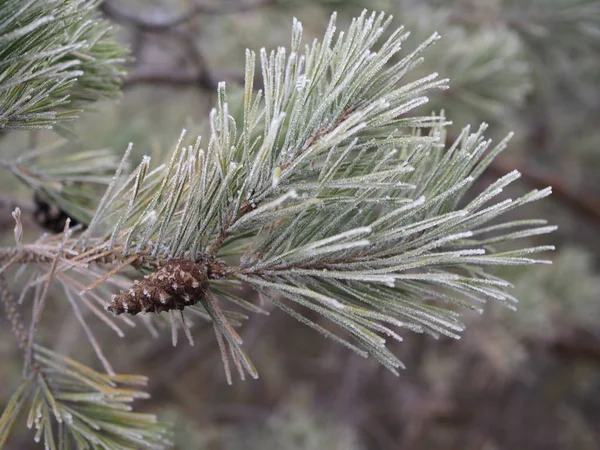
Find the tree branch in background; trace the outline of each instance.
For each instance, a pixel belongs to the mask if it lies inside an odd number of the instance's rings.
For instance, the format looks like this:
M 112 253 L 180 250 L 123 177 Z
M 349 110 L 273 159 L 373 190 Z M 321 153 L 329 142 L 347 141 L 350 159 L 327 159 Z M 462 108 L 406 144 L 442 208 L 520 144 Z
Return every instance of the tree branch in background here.
M 545 173 L 534 169 L 527 165 L 523 162 L 512 159 L 502 158 L 498 158 L 489 166 L 489 170 L 495 175 L 505 174 L 514 170 L 518 170 L 522 175 L 522 180 L 537 188 L 541 188 L 550 185 L 553 187 L 553 198 L 560 201 L 575 212 L 600 225 L 600 200 L 584 193 L 575 191 L 573 188 L 569 187 L 563 179 L 555 175 Z
M 276 0 L 256 0 L 243 2 L 226 2 L 215 5 L 196 3 L 185 13 L 178 15 L 165 16 L 159 19 L 150 19 L 120 10 L 108 2 L 103 2 L 99 8 L 106 17 L 133 29 L 135 36 L 133 45 L 134 49 L 133 55 L 138 59 L 142 49 L 146 42 L 148 33 L 165 34 L 180 42 L 195 69 L 191 71 L 184 71 L 181 67 L 171 68 L 152 69 L 140 67 L 139 63 L 134 64 L 132 73 L 124 80 L 123 88 L 144 84 L 154 84 L 178 87 L 196 87 L 205 91 L 214 91 L 219 81 L 229 81 L 241 84 L 244 76 L 229 74 L 215 74 L 209 67 L 192 31 L 189 27 L 191 21 L 199 15 L 212 15 L 244 12 L 274 4 Z
M 186 55 L 188 55 L 195 67 L 198 75 L 198 79 L 200 86 L 210 86 L 211 91 L 212 90 L 216 89 L 220 80 L 215 79 L 208 67 L 208 64 L 202 52 L 196 42 L 194 34 L 188 29 L 174 29 L 171 34 L 179 41 L 184 49 Z M 240 82 L 244 82 L 242 78 Z
M 557 354 L 564 357 L 581 358 L 600 363 L 600 337 L 597 332 L 594 334 L 587 331 L 574 328 L 566 328 L 560 332 L 556 338 L 549 343 L 549 348 Z
M 256 9 L 276 4 L 277 0 L 250 0 L 252 1 L 223 2 L 213 5 L 209 5 L 198 2 L 194 2 L 193 6 L 185 13 L 163 17 L 159 19 L 153 18 L 147 18 L 126 12 L 114 7 L 110 2 L 103 2 L 99 7 L 100 11 L 107 17 L 117 22 L 148 32 L 160 33 L 165 32 L 170 33 L 172 29 L 189 22 L 199 15 L 216 15 L 247 12 Z
M 243 80 L 241 76 L 233 73 L 221 72 L 218 75 L 214 74 L 208 79 L 201 76 L 197 73 L 190 72 L 184 73 L 174 73 L 173 71 L 165 69 L 156 70 L 152 69 L 140 69 L 133 73 L 124 80 L 123 90 L 135 86 L 147 84 L 170 86 L 179 88 L 190 87 L 194 87 L 211 92 L 216 90 L 218 82 L 216 80 L 242 84 Z

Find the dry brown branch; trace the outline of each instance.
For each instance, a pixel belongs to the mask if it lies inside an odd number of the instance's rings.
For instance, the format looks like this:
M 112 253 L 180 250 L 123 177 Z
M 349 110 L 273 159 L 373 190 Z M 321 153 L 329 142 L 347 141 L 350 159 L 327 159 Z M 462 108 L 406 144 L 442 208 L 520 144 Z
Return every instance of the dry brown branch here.
M 489 170 L 495 175 L 503 175 L 514 170 L 518 170 L 522 175 L 522 180 L 535 187 L 541 189 L 552 185 L 553 193 L 552 198 L 561 202 L 577 213 L 586 217 L 600 226 L 600 200 L 580 192 L 577 192 L 567 184 L 564 180 L 557 176 L 533 169 L 524 162 L 506 158 L 498 158 L 489 166 Z
M 550 342 L 549 348 L 558 355 L 567 358 L 582 358 L 600 363 L 600 337 L 587 331 L 570 328 L 562 331 L 558 335 L 554 340 Z
M 15 223 L 11 215 L 12 211 L 14 211 L 16 207 L 19 207 L 24 214 L 31 215 L 34 211 L 34 205 L 29 202 L 24 202 L 15 198 L 5 195 L 0 195 L 0 230 L 7 230 L 13 228 Z

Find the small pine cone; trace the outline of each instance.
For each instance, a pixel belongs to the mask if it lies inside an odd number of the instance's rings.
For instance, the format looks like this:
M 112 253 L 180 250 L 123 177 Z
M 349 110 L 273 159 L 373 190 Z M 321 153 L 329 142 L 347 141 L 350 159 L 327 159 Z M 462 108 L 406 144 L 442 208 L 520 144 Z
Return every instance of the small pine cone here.
M 206 264 L 183 259 L 174 259 L 167 262 L 162 268 L 147 276 L 139 283 L 135 283 L 133 287 L 113 297 L 112 301 L 107 306 L 107 310 L 115 314 L 127 313 L 134 315 L 140 312 L 154 312 L 158 313 L 175 309 L 181 310 L 200 301 L 204 297 L 209 285 Z
M 63 233 L 67 218 L 70 219 L 70 227 L 74 227 L 80 223 L 77 219 L 71 217 L 64 211 L 50 201 L 46 201 L 37 190 L 34 194 L 34 207 L 33 216 L 34 222 L 38 224 L 41 227 L 54 233 Z

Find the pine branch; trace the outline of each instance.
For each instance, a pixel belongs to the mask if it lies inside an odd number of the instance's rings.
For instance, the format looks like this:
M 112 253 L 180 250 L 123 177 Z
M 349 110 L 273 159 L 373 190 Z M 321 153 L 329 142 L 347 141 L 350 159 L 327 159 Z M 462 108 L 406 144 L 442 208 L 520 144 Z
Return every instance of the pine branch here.
M 409 117 L 407 113 L 427 101 L 424 92 L 446 87 L 446 80 L 435 81 L 435 74 L 404 85 L 400 82 L 417 62 L 419 53 L 438 38 L 434 35 L 408 56 L 394 59 L 407 35 L 398 29 L 377 49 L 373 48 L 391 21 L 383 16 L 363 14 L 336 40 L 333 18 L 322 42 L 300 51 L 302 25 L 294 23 L 290 56 L 282 49 L 270 54 L 260 51 L 265 93 L 253 94 L 254 54 L 248 51 L 243 120 L 240 129 L 229 113 L 225 84 L 219 85 L 217 106 L 211 114 L 211 134 L 206 151 L 197 143 L 186 147 L 183 133 L 168 162 L 152 170 L 148 157 L 124 180 L 128 150 L 84 234 L 65 243 L 72 253 L 63 255 L 56 240 L 54 250 L 23 246 L 3 267 L 33 259 L 49 264 L 56 276 L 62 276 L 75 265 L 123 261 L 82 292 L 112 278 L 124 265 L 133 264 L 149 275 L 133 289 L 114 298 L 108 308 L 116 313 L 172 310 L 194 305 L 213 320 L 225 356 L 226 345 L 239 372 L 256 374 L 240 348 L 242 342 L 210 292 L 224 281 L 239 279 L 269 297 L 276 293 L 299 307 L 313 310 L 328 318 L 355 339 L 358 345 L 342 340 L 349 347 L 374 356 L 393 372 L 401 363 L 386 349 L 384 336 L 401 339 L 393 327 L 456 337 L 463 327 L 454 308 L 430 305 L 422 299 L 455 304 L 480 311 L 480 304 L 491 298 L 511 306 L 515 299 L 504 290 L 510 284 L 483 272 L 482 266 L 545 263 L 528 255 L 553 249 L 550 245 L 496 253 L 491 245 L 553 231 L 541 221 L 517 222 L 485 227 L 486 223 L 517 207 L 549 195 L 550 189 L 532 192 L 516 200 L 509 199 L 487 206 L 519 173 L 506 174 L 462 208 L 457 208 L 461 198 L 507 144 L 507 139 L 492 149 L 483 136 L 485 125 L 473 134 L 466 127 L 453 145 L 444 149 L 446 120 L 442 117 Z M 240 257 L 239 265 L 229 265 L 219 260 L 222 252 Z M 276 305 L 298 318 L 300 313 L 277 299 Z
M 241 350 L 239 338 L 209 292 L 222 280 L 242 280 L 270 298 L 274 293 L 299 306 L 322 314 L 354 338 L 359 346 L 342 339 L 346 346 L 372 354 L 393 371 L 402 364 L 386 349 L 384 336 L 401 339 L 393 327 L 456 337 L 463 328 L 454 309 L 424 303 L 424 297 L 481 311 L 480 303 L 492 298 L 511 306 L 515 299 L 504 290 L 510 284 L 485 273 L 481 268 L 490 265 L 517 265 L 548 262 L 528 255 L 553 249 L 550 245 L 497 253 L 490 245 L 553 231 L 540 220 L 484 227 L 486 223 L 517 207 L 549 195 L 550 189 L 532 192 L 520 198 L 486 206 L 520 175 L 516 171 L 505 175 L 461 209 L 458 203 L 473 183 L 505 147 L 507 139 L 492 149 L 483 136 L 485 125 L 472 134 L 467 127 L 449 149 L 443 149 L 446 122 L 443 117 L 408 117 L 407 113 L 427 100 L 422 93 L 446 86 L 446 80 L 434 81 L 435 74 L 405 85 L 398 84 L 416 62 L 418 54 L 438 37 L 434 35 L 415 51 L 388 66 L 407 35 L 398 29 L 375 51 L 373 47 L 389 23 L 382 15 L 362 15 L 336 42 L 333 19 L 321 44 L 316 42 L 301 55 L 301 25 L 295 21 L 289 58 L 283 49 L 260 56 L 266 94 L 253 94 L 254 55 L 248 51 L 243 125 L 240 130 L 230 115 L 224 83 L 219 87 L 217 108 L 211 113 L 211 134 L 206 151 L 200 147 L 200 139 L 192 146 L 185 146 L 183 133 L 169 161 L 151 171 L 148 157 L 123 181 L 119 175 L 125 166 L 126 155 L 86 231 L 69 245 L 75 255 L 62 257 L 61 272 L 69 269 L 72 262 L 114 263 L 118 259 L 152 273 L 134 289 L 113 299 L 108 308 L 117 313 L 181 309 L 195 304 L 214 321 L 223 351 L 226 342 L 237 369 L 255 374 Z M 219 260 L 221 251 L 240 257 L 240 265 L 228 265 Z M 32 250 L 26 247 L 10 261 L 25 261 Z M 298 318 L 300 313 L 278 300 L 276 305 Z M 91 286 L 108 279 L 123 266 L 117 266 Z M 208 279 L 208 287 L 187 289 L 188 283 L 202 284 Z M 93 245 L 83 260 L 78 250 Z M 46 259 L 59 253 L 46 251 Z
M 486 267 L 549 263 L 534 256 L 554 249 L 548 245 L 529 247 L 520 240 L 554 231 L 544 220 L 497 221 L 503 214 L 550 195 L 550 188 L 533 191 L 517 199 L 499 199 L 503 189 L 521 176 L 517 171 L 508 172 L 477 195 L 469 191 L 507 144 L 510 137 L 493 146 L 484 136 L 486 124 L 473 132 L 466 126 L 454 143 L 445 146 L 447 121 L 443 116 L 414 117 L 413 110 L 428 101 L 426 94 L 449 86 L 434 73 L 408 82 L 422 52 L 439 38 L 435 33 L 411 53 L 402 49 L 408 34 L 401 28 L 382 38 L 392 18 L 364 12 L 345 32 L 336 32 L 334 14 L 323 39 L 302 48 L 302 25 L 294 20 L 290 50 L 259 51 L 264 90 L 254 91 L 256 55 L 247 50 L 242 117 L 232 117 L 225 83 L 219 83 L 207 141 L 187 142 L 184 131 L 167 161 L 154 167 L 146 156 L 132 172 L 128 168 L 131 144 L 110 179 L 96 179 L 89 169 L 105 164 L 102 153 L 93 153 L 65 169 L 44 166 L 44 154 L 1 163 L 31 185 L 52 192 L 75 210 L 87 201 L 83 195 L 64 196 L 62 183 L 74 177 L 107 185 L 104 195 L 92 204 L 85 231 L 70 230 L 23 244 L 16 211 L 15 247 L 0 249 L 0 277 L 21 264 L 35 269 L 23 287 L 22 299 L 33 297 L 33 315 L 26 341 L 27 361 L 23 382 L 0 420 L 0 430 L 7 432 L 25 402 L 31 400 L 30 423 L 52 448 L 56 428 L 79 446 L 90 444 L 111 448 L 163 448 L 165 435 L 150 417 L 124 411 L 121 403 L 144 394 L 116 387 L 117 382 L 140 382 L 137 378 L 117 376 L 83 315 L 84 308 L 122 337 L 121 323 L 134 324 L 129 315 L 168 311 L 174 345 L 182 328 L 193 346 L 189 323 L 191 313 L 212 322 L 229 383 L 233 367 L 241 378 L 258 376 L 235 329 L 247 316 L 222 308 L 226 301 L 253 312 L 265 312 L 240 296 L 239 286 L 247 284 L 289 315 L 364 356 L 372 355 L 395 374 L 402 364 L 386 346 L 388 339 L 401 341 L 404 330 L 458 338 L 464 327 L 460 320 L 460 309 L 482 310 L 483 303 L 494 299 L 514 309 L 515 298 L 509 293 L 510 283 L 485 271 Z M 58 283 L 108 375 L 103 375 L 39 346 L 34 340 L 50 285 Z M 334 323 L 342 335 L 307 318 L 306 311 L 312 311 Z M 119 272 L 128 266 L 137 269 L 140 277 L 132 283 Z M 9 301 L 8 315 L 17 323 Z M 116 317 L 98 309 L 101 304 Z
M 0 5 L 0 70 L 4 74 L 0 83 L 0 128 L 50 128 L 59 122 L 75 118 L 79 106 L 103 97 L 113 97 L 118 95 L 118 87 L 125 70 L 120 66 L 124 61 L 125 51 L 115 42 L 111 28 L 107 23 L 97 19 L 95 13 L 96 1 L 82 3 L 71 0 L 63 0 L 51 3 L 39 0 L 5 0 Z
M 4 276 L 0 274 L 0 293 L 20 347 L 26 350 L 30 356 L 25 368 L 23 381 L 7 405 L 0 419 L 0 447 L 4 443 L 16 419 L 27 402 L 31 404 L 27 425 L 36 429 L 35 441 L 39 442 L 43 436 L 46 448 L 67 448 L 74 443 L 83 448 L 93 444 L 108 449 L 149 448 L 162 449 L 170 444 L 166 437 L 166 428 L 158 423 L 155 416 L 130 412 L 131 408 L 127 404 L 138 398 L 149 398 L 144 392 L 118 387 L 118 384 L 128 384 L 145 385 L 147 380 L 143 377 L 128 375 L 103 375 L 68 358 L 56 354 L 33 343 L 39 314 L 43 309 L 44 290 L 35 304 L 33 320 L 28 334 L 20 317 L 16 300 L 7 289 Z M 79 311 L 72 296 L 64 289 L 75 310 Z M 59 258 L 55 258 L 54 271 Z M 91 333 L 83 321 L 86 332 Z M 53 435 L 58 429 L 58 436 Z
M 72 246 L 96 244 L 101 251 L 132 259 L 143 270 L 156 271 L 127 295 L 117 296 L 108 307 L 118 313 L 169 310 L 195 305 L 212 318 L 225 356 L 226 342 L 239 372 L 252 371 L 239 347 L 241 342 L 210 293 L 218 282 L 239 279 L 270 298 L 274 293 L 292 302 L 289 306 L 276 299 L 275 304 L 306 323 L 292 305 L 314 310 L 328 318 L 355 339 L 358 346 L 342 339 L 345 345 L 374 356 L 393 371 L 402 364 L 386 349 L 383 335 L 401 340 L 394 327 L 456 337 L 463 328 L 454 309 L 423 302 L 424 297 L 481 311 L 480 304 L 491 298 L 511 306 L 515 299 L 505 291 L 510 284 L 483 272 L 482 267 L 493 265 L 516 265 L 548 262 L 528 255 L 553 249 L 550 245 L 497 253 L 490 245 L 553 231 L 541 221 L 517 222 L 485 227 L 486 223 L 513 209 L 550 194 L 550 189 L 532 192 L 520 198 L 486 206 L 520 175 L 516 172 L 508 173 L 461 209 L 458 203 L 473 183 L 505 147 L 507 139 L 492 149 L 483 137 L 484 127 L 472 134 L 467 127 L 449 149 L 443 149 L 446 122 L 443 117 L 409 117 L 406 113 L 427 101 L 423 92 L 446 87 L 446 80 L 435 81 L 435 74 L 405 85 L 399 83 L 418 61 L 417 55 L 438 37 L 434 35 L 414 52 L 394 60 L 407 34 L 398 29 L 377 50 L 372 49 L 389 23 L 383 16 L 361 16 L 336 41 L 333 20 L 322 42 L 300 51 L 301 25 L 295 21 L 290 56 L 282 48 L 270 55 L 260 51 L 265 93 L 253 94 L 254 54 L 248 51 L 243 121 L 239 128 L 229 111 L 224 83 L 219 86 L 217 107 L 211 114 L 211 134 L 206 151 L 199 140 L 187 147 L 183 133 L 169 161 L 153 170 L 147 157 L 122 184 L 115 179 L 106 192 L 89 227 Z M 187 290 L 185 282 L 161 285 L 160 270 L 168 280 L 173 261 L 189 261 L 191 265 L 180 276 L 200 284 L 205 277 L 209 284 L 199 292 Z M 224 254 L 239 256 L 239 265 L 227 265 L 218 259 Z M 146 267 L 137 256 L 153 262 Z
M 27 420 L 27 427 L 36 429 L 35 442 L 44 441 L 46 448 L 70 448 L 73 444 L 79 448 L 128 449 L 132 448 L 163 449 L 169 445 L 165 427 L 152 415 L 131 412 L 130 403 L 137 399 L 149 398 L 145 392 L 125 387 L 123 385 L 145 386 L 147 378 L 133 375 L 119 375 L 109 376 L 101 374 L 71 359 L 57 354 L 41 346 L 36 346 L 34 355 L 40 370 L 26 380 L 18 392 L 19 397 L 13 400 L 20 408 L 7 408 L 0 420 L 0 427 L 4 419 L 12 422 L 26 401 L 31 404 Z

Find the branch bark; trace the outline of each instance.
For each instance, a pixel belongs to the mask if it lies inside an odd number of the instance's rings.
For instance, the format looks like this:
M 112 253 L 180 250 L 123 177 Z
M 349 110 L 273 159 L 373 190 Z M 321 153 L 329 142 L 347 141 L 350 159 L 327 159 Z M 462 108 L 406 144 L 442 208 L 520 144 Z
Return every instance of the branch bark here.
M 527 166 L 524 162 L 506 158 L 496 158 L 489 167 L 489 170 L 496 175 L 503 175 L 513 170 L 518 170 L 522 175 L 522 180 L 535 187 L 541 189 L 552 185 L 553 193 L 552 198 L 558 200 L 577 213 L 600 225 L 600 200 L 591 196 L 576 191 L 569 187 L 564 180 L 557 176 L 533 169 Z

